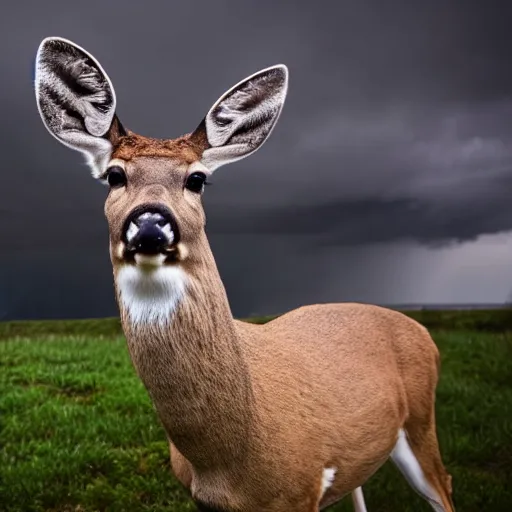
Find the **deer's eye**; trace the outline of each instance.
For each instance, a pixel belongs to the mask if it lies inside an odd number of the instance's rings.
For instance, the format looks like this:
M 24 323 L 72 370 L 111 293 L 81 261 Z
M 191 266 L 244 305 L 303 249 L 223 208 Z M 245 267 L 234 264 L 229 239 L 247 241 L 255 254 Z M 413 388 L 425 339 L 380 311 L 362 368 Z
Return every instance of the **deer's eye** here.
M 202 192 L 204 186 L 207 178 L 205 174 L 201 172 L 195 172 L 188 176 L 185 185 L 185 187 L 189 190 L 193 192 L 198 193 Z
M 121 167 L 117 166 L 113 166 L 108 169 L 106 178 L 108 183 L 111 188 L 118 188 L 126 185 L 126 180 L 127 182 L 125 171 Z

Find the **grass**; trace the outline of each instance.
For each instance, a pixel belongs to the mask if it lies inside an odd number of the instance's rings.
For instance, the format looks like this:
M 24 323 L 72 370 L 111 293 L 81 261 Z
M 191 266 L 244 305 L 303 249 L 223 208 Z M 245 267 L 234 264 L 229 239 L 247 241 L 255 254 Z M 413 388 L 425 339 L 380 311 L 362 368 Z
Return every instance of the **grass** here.
M 174 511 L 179 512 L 196 510 L 187 495 L 170 473 L 168 447 L 152 406 L 131 365 L 123 337 L 118 333 L 115 320 L 81 322 L 85 336 L 80 336 L 77 325 L 72 323 L 63 326 L 53 321 L 54 330 L 17 323 L 17 331 L 0 324 L 0 427 L 0 510 L 12 512 Z M 439 436 L 445 462 L 453 477 L 455 506 L 461 511 L 511 511 L 512 505 L 512 333 L 440 329 L 432 333 L 441 351 L 443 364 L 437 402 Z M 431 510 L 409 487 L 392 464 L 386 464 L 364 487 L 369 511 L 426 511 Z M 331 512 L 352 510 L 350 499 L 346 499 Z M 455 326 L 470 321 L 458 318 Z M 488 312 L 487 325 L 494 323 Z M 107 338 L 109 332 L 117 335 Z
M 53 335 L 71 336 L 108 337 L 123 336 L 119 318 L 103 318 L 101 319 L 67 320 L 16 321 L 0 322 L 0 340 L 12 339 L 14 337 L 39 337 Z M 512 332 L 512 308 L 505 308 L 496 310 L 424 310 L 404 311 L 404 313 L 420 322 L 429 329 L 440 330 L 456 330 L 494 332 L 500 333 L 506 331 Z M 247 318 L 246 321 L 259 324 L 264 323 L 276 317 L 277 315 Z

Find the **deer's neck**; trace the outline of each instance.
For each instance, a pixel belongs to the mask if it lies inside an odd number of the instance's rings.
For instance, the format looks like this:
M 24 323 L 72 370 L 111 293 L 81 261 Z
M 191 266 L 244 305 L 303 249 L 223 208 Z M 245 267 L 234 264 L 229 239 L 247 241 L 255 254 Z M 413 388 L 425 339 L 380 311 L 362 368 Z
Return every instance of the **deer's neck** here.
M 215 458 L 218 464 L 229 463 L 244 456 L 245 442 L 253 425 L 253 405 L 250 374 L 241 347 L 224 288 L 210 251 L 187 272 L 174 267 L 153 273 L 142 273 L 133 267 L 116 272 L 116 286 L 122 321 L 133 363 L 149 393 L 167 433 L 180 452 L 198 468 Z

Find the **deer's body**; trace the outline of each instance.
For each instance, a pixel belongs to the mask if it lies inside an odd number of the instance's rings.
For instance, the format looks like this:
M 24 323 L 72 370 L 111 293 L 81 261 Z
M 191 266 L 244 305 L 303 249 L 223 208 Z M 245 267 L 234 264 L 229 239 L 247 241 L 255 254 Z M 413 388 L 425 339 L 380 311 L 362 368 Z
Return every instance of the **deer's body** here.
M 424 328 L 403 314 L 375 306 L 356 304 L 328 304 L 302 307 L 263 325 L 258 325 L 232 320 L 226 303 L 223 311 L 217 302 L 211 322 L 199 323 L 191 330 L 190 320 L 198 309 L 212 310 L 213 305 L 196 283 L 197 301 L 185 301 L 177 305 L 173 322 L 169 325 L 138 328 L 133 326 L 120 298 L 123 324 L 133 362 L 153 401 L 171 442 L 172 467 L 177 476 L 199 502 L 215 504 L 222 512 L 235 504 L 242 510 L 266 511 L 309 510 L 335 502 L 361 485 L 387 460 L 396 444 L 400 429 L 429 432 L 434 424 L 433 398 L 437 381 L 438 350 Z M 324 470 L 335 469 L 332 486 L 323 491 Z M 211 299 L 215 302 L 225 294 L 221 288 Z
M 425 328 L 404 315 L 381 307 L 357 304 L 332 304 L 304 306 L 261 326 L 234 320 L 204 229 L 205 218 L 200 201 L 204 180 L 219 166 L 251 154 L 266 140 L 279 116 L 287 89 L 287 72 L 284 65 L 266 69 L 241 82 L 220 97 L 194 133 L 174 140 L 161 141 L 144 138 L 124 129 L 115 113 L 115 95 L 109 79 L 95 59 L 70 41 L 54 38 L 43 41 L 37 56 L 36 83 L 39 110 L 47 128 L 61 142 L 86 154 L 95 176 L 108 181 L 111 187 L 104 210 L 110 227 L 110 252 L 121 319 L 132 361 L 151 398 L 168 437 L 174 474 L 189 489 L 200 510 L 220 512 L 315 512 L 352 493 L 356 511 L 365 511 L 361 487 L 390 456 L 412 485 L 438 511 L 452 511 L 451 480 L 442 463 L 436 436 L 434 406 L 440 354 Z

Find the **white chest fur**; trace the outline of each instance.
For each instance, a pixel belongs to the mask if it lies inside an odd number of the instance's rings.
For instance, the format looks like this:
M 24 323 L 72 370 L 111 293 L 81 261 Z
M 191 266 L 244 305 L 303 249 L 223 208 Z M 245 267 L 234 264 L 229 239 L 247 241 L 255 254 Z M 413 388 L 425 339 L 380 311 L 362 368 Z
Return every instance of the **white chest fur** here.
M 134 325 L 147 324 L 165 324 L 169 322 L 178 305 L 185 294 L 187 283 L 187 277 L 184 271 L 176 266 L 162 266 L 150 270 L 128 265 L 120 268 L 115 279 L 122 306 L 126 311 L 130 320 Z

